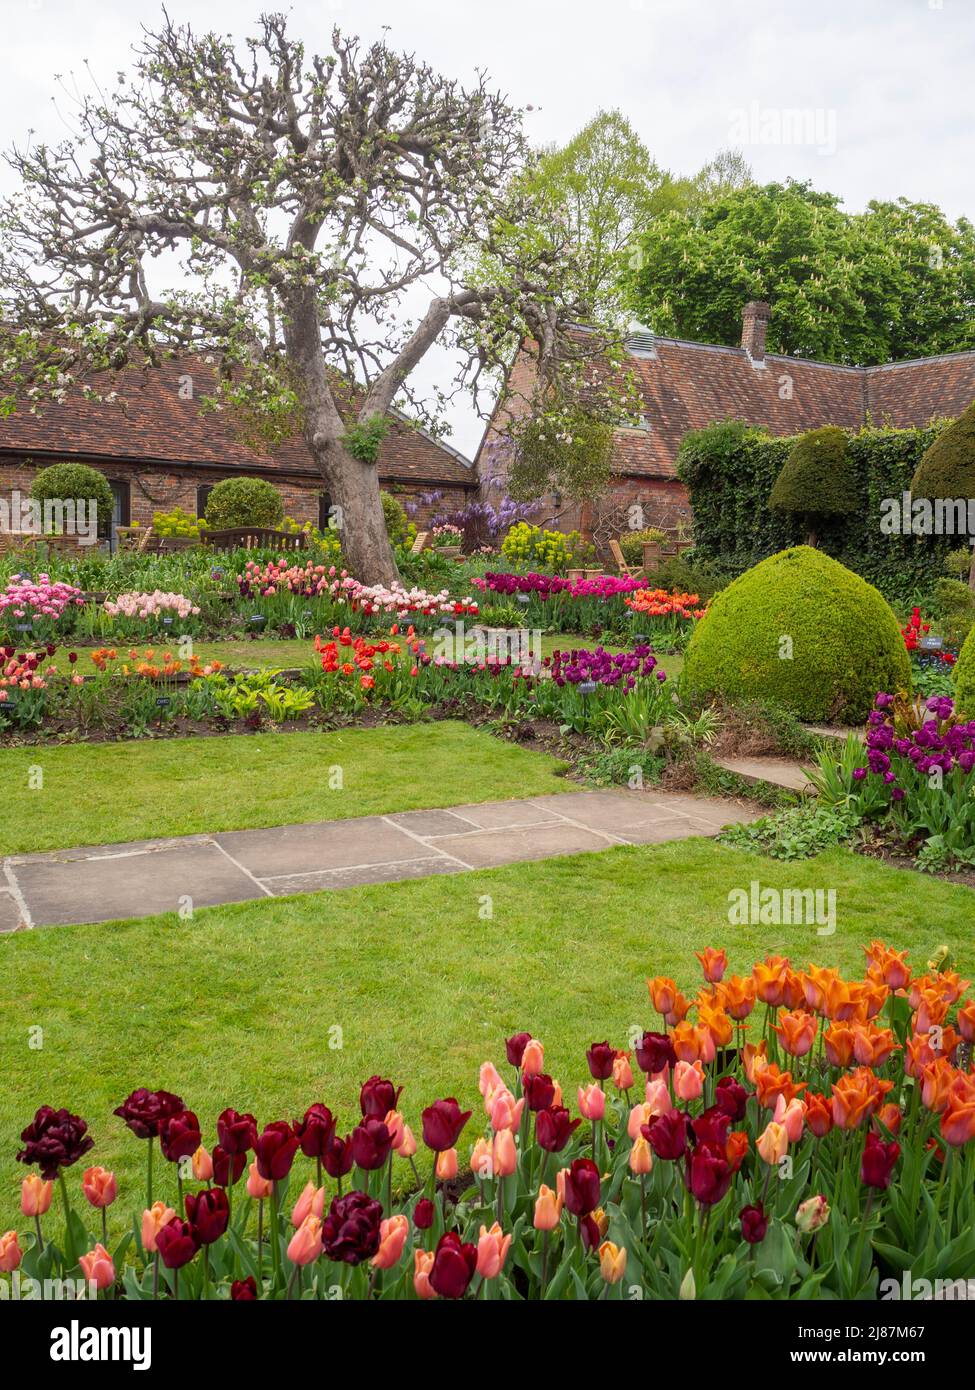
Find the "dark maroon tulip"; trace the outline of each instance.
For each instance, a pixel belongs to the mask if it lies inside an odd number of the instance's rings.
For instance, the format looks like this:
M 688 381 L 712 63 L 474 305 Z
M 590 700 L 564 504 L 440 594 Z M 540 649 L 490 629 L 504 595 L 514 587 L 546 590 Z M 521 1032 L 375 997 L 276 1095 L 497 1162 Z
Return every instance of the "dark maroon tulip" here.
M 717 1106 L 713 1106 L 704 1111 L 691 1122 L 696 1142 L 723 1149 L 726 1145 L 728 1128 L 731 1122 L 731 1117 Z
M 370 1171 L 382 1167 L 389 1155 L 393 1141 L 393 1136 L 384 1122 L 373 1117 L 367 1117 L 351 1133 L 351 1150 L 354 1163 L 363 1170 Z
M 567 1108 L 554 1105 L 545 1110 L 541 1110 L 536 1113 L 536 1138 L 540 1147 L 548 1152 L 559 1152 L 564 1148 L 574 1131 L 581 1123 L 579 1117 L 573 1120 Z
M 740 1216 L 743 1239 L 750 1244 L 757 1244 L 764 1240 L 768 1227 L 768 1220 L 761 1204 L 747 1206 L 743 1208 Z
M 197 1253 L 198 1246 L 191 1223 L 174 1216 L 158 1233 L 156 1239 L 157 1249 L 164 1265 L 169 1269 L 176 1270 L 187 1264 Z
M 442 1152 L 455 1147 L 459 1137 L 472 1112 L 462 1112 L 458 1103 L 453 1096 L 437 1101 L 422 1111 L 422 1135 L 424 1143 L 435 1152 Z
M 57 1178 L 60 1170 L 75 1163 L 94 1146 L 94 1141 L 87 1133 L 87 1122 L 64 1108 L 56 1110 L 48 1106 L 42 1106 L 36 1112 L 33 1120 L 20 1135 L 26 1147 L 17 1154 L 17 1160 L 27 1164 L 39 1164 L 42 1179 L 49 1180 Z
M 657 1074 L 668 1065 L 674 1066 L 677 1060 L 672 1041 L 668 1035 L 647 1030 L 635 1049 L 636 1059 L 641 1070 L 649 1076 Z
M 226 1192 L 220 1187 L 210 1187 L 194 1195 L 189 1193 L 185 1198 L 186 1215 L 193 1231 L 194 1238 L 199 1246 L 211 1244 L 226 1232 L 229 1219 L 229 1206 Z
M 529 1110 L 535 1112 L 549 1108 L 553 1104 L 555 1096 L 555 1085 L 550 1075 L 539 1073 L 525 1079 L 524 1086 L 524 1093 Z
M 248 1275 L 244 1279 L 232 1281 L 231 1290 L 231 1301 L 256 1301 L 258 1296 L 256 1280 L 253 1275 Z
M 164 1155 L 169 1161 L 176 1162 L 185 1157 L 191 1156 L 200 1147 L 202 1140 L 199 1122 L 194 1112 L 185 1110 L 164 1120 L 159 1131 L 160 1147 Z
M 269 1123 L 255 1141 L 254 1149 L 259 1175 L 267 1181 L 278 1181 L 288 1176 L 298 1147 L 298 1141 L 290 1125 L 285 1121 Z
M 335 1180 L 345 1176 L 351 1171 L 354 1162 L 350 1135 L 343 1139 L 335 1135 L 330 1142 L 323 1156 L 323 1165 L 327 1174 Z
M 323 1251 L 331 1260 L 355 1265 L 376 1255 L 380 1244 L 380 1227 L 383 1209 L 381 1203 L 358 1190 L 353 1190 L 340 1197 L 334 1197 L 322 1227 Z
M 138 1138 L 152 1138 L 157 1136 L 164 1121 L 186 1110 L 185 1104 L 179 1096 L 164 1090 L 150 1091 L 144 1087 L 133 1091 L 122 1105 L 116 1108 L 113 1113 L 122 1118 L 132 1133 Z
M 705 1144 L 700 1144 L 688 1153 L 684 1173 L 685 1186 L 702 1206 L 710 1207 L 720 1201 L 730 1187 L 735 1175 L 723 1148 Z
M 219 1144 L 214 1147 L 211 1157 L 213 1172 L 213 1180 L 216 1185 L 224 1188 L 233 1186 L 241 1177 L 247 1164 L 247 1156 L 246 1151 L 230 1155 Z
M 360 1106 L 363 1117 L 372 1117 L 383 1120 L 388 1112 L 397 1108 L 398 1100 L 403 1088 L 394 1089 L 393 1082 L 374 1075 L 364 1083 L 360 1092 Z
M 228 1155 L 243 1155 L 253 1148 L 256 1138 L 256 1122 L 254 1116 L 248 1113 L 240 1113 L 232 1109 L 224 1109 L 217 1121 L 217 1132 L 219 1144 Z
M 573 1161 L 565 1175 L 564 1189 L 566 1210 L 577 1216 L 586 1216 L 598 1207 L 600 1199 L 600 1175 L 597 1166 L 591 1159 L 580 1158 Z
M 594 1218 L 590 1213 L 579 1218 L 579 1231 L 584 1251 L 589 1252 L 598 1248 L 602 1241 L 602 1236 Z
M 430 1283 L 436 1293 L 445 1298 L 454 1299 L 461 1298 L 467 1290 L 477 1266 L 477 1245 L 462 1242 L 456 1232 L 451 1231 L 444 1234 L 438 1243 L 430 1273 Z
M 422 1230 L 428 1229 L 432 1226 L 435 1215 L 434 1203 L 428 1198 L 421 1198 L 417 1203 L 413 1215 L 413 1221 L 416 1228 Z
M 894 1167 L 900 1154 L 900 1146 L 895 1140 L 884 1144 L 874 1132 L 869 1131 L 867 1135 L 861 1163 L 861 1180 L 864 1185 L 883 1190 L 888 1189 Z
M 302 1120 L 295 1122 L 294 1129 L 299 1141 L 302 1153 L 307 1157 L 319 1159 L 323 1157 L 328 1145 L 335 1133 L 336 1122 L 329 1108 L 322 1103 L 314 1103 L 306 1111 Z
M 606 1041 L 597 1043 L 593 1043 L 587 1051 L 587 1059 L 591 1075 L 597 1081 L 607 1080 L 612 1074 L 616 1052 Z
M 746 1105 L 749 1093 L 733 1076 L 725 1076 L 718 1082 L 715 1093 L 715 1101 L 718 1107 L 726 1113 L 731 1121 L 738 1121 L 744 1118 L 746 1111 Z
M 649 1124 L 641 1126 L 641 1132 L 648 1141 L 657 1157 L 666 1160 L 677 1160 L 683 1155 L 687 1146 L 687 1118 L 681 1111 L 672 1111 L 654 1118 Z
M 520 1070 L 526 1045 L 533 1039 L 530 1032 L 517 1033 L 506 1040 L 506 1053 L 508 1062 L 514 1067 Z

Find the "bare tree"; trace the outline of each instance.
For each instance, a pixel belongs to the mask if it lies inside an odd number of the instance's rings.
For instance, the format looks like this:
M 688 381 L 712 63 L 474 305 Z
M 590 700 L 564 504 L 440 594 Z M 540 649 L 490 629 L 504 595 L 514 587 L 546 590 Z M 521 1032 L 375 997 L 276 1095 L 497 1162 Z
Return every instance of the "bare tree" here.
M 566 332 L 580 311 L 578 257 L 565 230 L 533 215 L 524 172 L 531 162 L 518 111 L 480 75 L 469 90 L 382 42 L 366 47 L 335 29 L 327 57 L 307 56 L 280 14 L 264 16 L 247 43 L 174 25 L 165 13 L 158 31 L 143 31 L 131 75 L 120 73 L 114 90 L 77 96 L 72 137 L 56 147 L 31 143 L 6 155 L 23 187 L 0 207 L 0 369 L 15 401 L 37 403 L 77 386 L 107 403 L 113 373 L 135 363 L 149 368 L 163 357 L 201 352 L 221 368 L 220 408 L 245 407 L 271 428 L 300 429 L 340 515 L 349 567 L 369 582 L 390 582 L 397 573 L 379 502 L 376 454 L 388 412 L 397 399 L 419 411 L 407 379 L 435 342 L 456 346 L 460 366 L 437 408 L 456 391 L 495 389 L 518 344 L 528 342 L 537 356 L 540 391 L 584 374 L 602 350 L 599 337 Z M 402 315 L 421 295 L 424 302 L 412 320 Z

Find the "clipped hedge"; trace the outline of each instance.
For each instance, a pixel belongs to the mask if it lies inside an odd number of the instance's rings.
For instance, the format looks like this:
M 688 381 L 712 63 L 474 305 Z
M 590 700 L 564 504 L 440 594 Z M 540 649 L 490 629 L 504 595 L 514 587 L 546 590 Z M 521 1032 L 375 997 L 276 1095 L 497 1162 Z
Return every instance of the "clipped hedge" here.
M 975 719 L 975 626 L 970 631 L 961 649 L 954 671 L 956 712 L 965 719 Z
M 846 515 L 855 510 L 858 500 L 855 475 L 850 460 L 848 438 L 846 432 L 834 426 L 826 426 L 801 435 L 791 449 L 769 497 L 769 506 L 773 509 L 795 514 L 805 518 Z
M 776 702 L 805 720 L 834 720 L 850 723 L 865 721 L 879 690 L 910 689 L 910 661 L 895 616 L 879 592 L 860 577 L 817 549 L 799 545 L 785 550 L 757 564 L 716 596 L 704 618 L 698 623 L 688 647 L 681 680 L 684 693 L 693 698 L 761 699 Z
M 224 479 L 214 486 L 206 502 L 206 525 L 215 530 L 227 529 L 246 526 L 278 527 L 283 519 L 283 502 L 276 488 L 265 479 L 241 476 Z
M 768 506 L 774 485 L 799 437 L 779 438 L 739 421 L 726 421 L 685 435 L 677 459 L 677 473 L 688 488 L 693 514 L 697 558 L 715 561 L 738 575 L 756 563 L 806 539 L 804 519 Z M 881 530 L 882 501 L 908 491 L 923 454 L 946 426 L 944 422 L 922 429 L 869 428 L 849 435 L 849 455 L 858 499 L 848 515 L 824 518 L 817 532 L 817 547 L 893 597 L 906 598 L 928 589 L 943 573 L 948 552 L 957 544 L 957 537 L 890 535 Z
M 78 501 L 96 505 L 99 523 L 110 523 L 113 513 L 113 494 L 105 475 L 98 470 L 87 465 L 67 462 L 52 465 L 38 472 L 33 481 L 30 493 L 32 499 L 42 504 L 47 501 L 61 502 Z

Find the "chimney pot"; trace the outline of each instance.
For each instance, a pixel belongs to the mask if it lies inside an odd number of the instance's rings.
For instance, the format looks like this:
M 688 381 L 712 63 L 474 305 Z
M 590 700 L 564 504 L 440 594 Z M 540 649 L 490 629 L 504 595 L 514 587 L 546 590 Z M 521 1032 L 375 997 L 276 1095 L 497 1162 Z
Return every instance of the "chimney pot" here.
M 744 305 L 742 316 L 742 333 L 741 346 L 745 349 L 753 363 L 764 363 L 767 328 L 770 315 L 770 305 L 764 301 L 750 301 Z

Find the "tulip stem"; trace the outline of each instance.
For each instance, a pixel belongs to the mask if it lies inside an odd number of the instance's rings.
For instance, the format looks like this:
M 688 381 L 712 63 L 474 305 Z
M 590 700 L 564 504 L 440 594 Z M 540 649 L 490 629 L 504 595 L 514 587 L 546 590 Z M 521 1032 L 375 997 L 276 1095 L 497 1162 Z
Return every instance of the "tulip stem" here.
M 154 1252 L 153 1271 L 153 1300 L 158 1299 L 159 1277 L 159 1268 L 160 1258 L 158 1249 Z
M 276 1178 L 272 1183 L 271 1198 L 272 1211 L 271 1230 L 272 1279 L 275 1286 L 279 1284 L 280 1268 L 280 1254 L 278 1234 L 279 1222 L 279 1210 L 278 1183 Z
M 74 1246 L 73 1233 L 71 1227 L 71 1210 L 66 1183 L 64 1178 L 63 1171 L 59 1168 L 57 1176 L 62 1199 L 65 1224 L 65 1260 L 67 1269 L 72 1268 L 77 1262 Z
M 151 1210 L 153 1202 L 153 1153 L 154 1141 L 151 1134 L 148 1139 L 147 1168 L 147 1209 Z
M 35 1213 L 34 1218 L 37 1246 L 39 1256 L 43 1255 L 44 1249 L 44 1243 L 39 1213 Z
M 540 1296 L 544 1299 L 547 1282 L 548 1247 L 549 1239 L 549 1232 L 544 1230 L 542 1240 L 542 1260 L 541 1277 Z
M 294 1268 L 288 1284 L 287 1297 L 290 1300 L 293 1296 L 293 1290 L 296 1279 L 298 1279 L 300 1284 L 300 1266 L 296 1264 Z
M 102 1222 L 102 1241 L 103 1245 L 107 1250 L 108 1242 L 107 1215 L 107 1208 L 103 1206 L 101 1210 Z
M 262 1282 L 263 1276 L 262 1270 L 263 1262 L 263 1213 L 264 1203 L 263 1199 L 259 1199 L 258 1204 L 258 1229 L 257 1244 L 258 1266 L 258 1274 L 259 1282 Z

